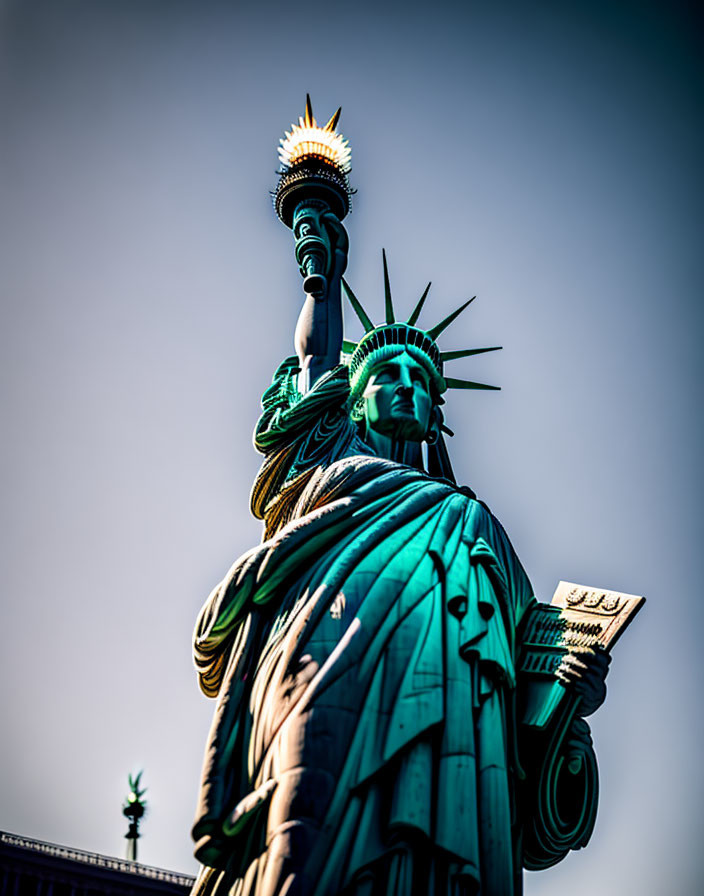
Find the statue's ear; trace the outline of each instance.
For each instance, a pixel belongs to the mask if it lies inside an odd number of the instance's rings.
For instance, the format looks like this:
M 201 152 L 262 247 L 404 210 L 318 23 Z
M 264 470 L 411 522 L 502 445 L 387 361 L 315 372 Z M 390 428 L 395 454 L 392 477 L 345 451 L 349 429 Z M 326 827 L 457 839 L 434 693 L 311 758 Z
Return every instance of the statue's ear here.
M 350 416 L 351 420 L 356 423 L 361 423 L 365 418 L 365 404 L 364 399 L 360 397 L 351 405 Z
M 427 464 L 427 472 L 433 477 L 446 479 L 453 483 L 456 481 L 448 453 L 443 433 L 452 435 L 451 431 L 444 425 L 444 419 L 441 409 L 435 404 L 433 411 L 431 423 L 428 435 L 432 438 L 431 433 L 436 434 L 434 442 L 428 441 Z
M 439 441 L 441 430 L 442 414 L 436 406 L 434 406 L 431 415 L 430 424 L 424 440 L 430 446 L 434 445 Z

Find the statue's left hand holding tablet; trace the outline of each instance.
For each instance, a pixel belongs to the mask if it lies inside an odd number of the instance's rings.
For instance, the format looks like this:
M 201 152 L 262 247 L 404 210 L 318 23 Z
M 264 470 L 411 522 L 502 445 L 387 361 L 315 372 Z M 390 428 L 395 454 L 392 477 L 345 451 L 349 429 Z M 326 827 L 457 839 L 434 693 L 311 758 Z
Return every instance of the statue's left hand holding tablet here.
M 606 696 L 606 686 L 605 681 L 611 659 L 610 655 L 604 650 L 600 648 L 584 647 L 571 647 L 566 653 L 556 672 L 557 677 L 575 694 L 579 696 L 578 715 L 584 717 L 590 715 L 598 709 L 604 701 Z

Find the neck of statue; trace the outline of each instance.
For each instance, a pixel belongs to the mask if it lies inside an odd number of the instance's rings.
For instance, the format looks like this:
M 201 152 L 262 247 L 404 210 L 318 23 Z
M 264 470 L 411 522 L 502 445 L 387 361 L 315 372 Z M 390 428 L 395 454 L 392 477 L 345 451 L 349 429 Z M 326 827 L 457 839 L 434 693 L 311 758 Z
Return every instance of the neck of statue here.
M 421 447 L 421 443 L 394 438 L 377 432 L 371 429 L 367 429 L 364 440 L 378 456 L 418 469 L 424 470 Z

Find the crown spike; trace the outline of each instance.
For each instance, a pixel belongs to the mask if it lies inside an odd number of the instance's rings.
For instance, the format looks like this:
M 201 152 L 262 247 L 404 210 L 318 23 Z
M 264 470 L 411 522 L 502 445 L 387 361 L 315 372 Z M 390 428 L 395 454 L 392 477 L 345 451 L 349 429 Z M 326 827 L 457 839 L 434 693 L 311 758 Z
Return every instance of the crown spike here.
M 316 127 L 316 122 L 313 113 L 311 100 L 309 94 L 306 94 L 306 104 L 305 117 L 304 122 L 306 127 Z
M 440 357 L 443 362 L 456 359 L 483 353 L 502 349 L 502 346 L 497 346 L 491 347 L 452 351 L 440 352 Z
M 414 309 L 407 322 L 409 326 L 414 326 L 417 321 L 424 304 L 429 292 L 431 286 L 431 282 L 429 282 L 415 308 Z
M 342 280 L 342 285 L 349 301 L 363 326 L 366 334 L 374 330 L 374 325 L 364 310 L 361 304 L 343 277 Z
M 324 130 L 329 132 L 334 133 L 337 124 L 341 113 L 341 106 L 337 110 L 327 123 L 324 128 Z
M 395 324 L 395 316 L 392 301 L 389 277 L 385 250 L 382 249 L 383 266 L 384 274 L 385 302 L 386 324 Z
M 471 381 L 467 380 L 449 377 L 444 378 L 448 389 L 483 390 L 500 390 L 501 387 L 493 386 L 486 384 Z
M 431 338 L 435 340 L 441 332 L 449 326 L 468 306 L 476 297 L 475 295 L 438 324 L 431 328 L 427 331 Z

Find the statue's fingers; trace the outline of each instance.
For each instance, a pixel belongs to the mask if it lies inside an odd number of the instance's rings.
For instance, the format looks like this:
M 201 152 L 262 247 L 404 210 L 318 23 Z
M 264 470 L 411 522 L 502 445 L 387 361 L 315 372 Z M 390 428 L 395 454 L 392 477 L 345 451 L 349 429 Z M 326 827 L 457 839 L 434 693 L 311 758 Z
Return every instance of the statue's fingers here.
M 568 653 L 563 659 L 561 664 L 565 669 L 574 674 L 579 676 L 583 676 L 588 672 L 590 667 L 589 664 L 574 654 Z
M 591 665 L 602 674 L 604 678 L 608 672 L 611 661 L 611 655 L 602 648 L 598 648 L 595 652 Z
M 334 213 L 328 212 L 323 217 L 324 226 L 328 232 L 328 235 L 336 250 L 346 253 L 349 247 L 349 239 L 345 228 Z
M 556 675 L 564 684 L 575 687 L 583 680 L 585 669 L 578 666 L 573 659 L 569 659 L 565 656 L 556 671 Z

